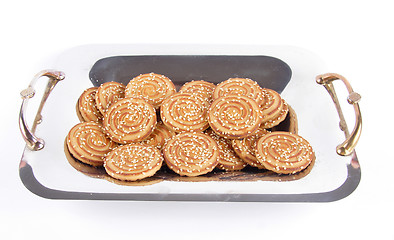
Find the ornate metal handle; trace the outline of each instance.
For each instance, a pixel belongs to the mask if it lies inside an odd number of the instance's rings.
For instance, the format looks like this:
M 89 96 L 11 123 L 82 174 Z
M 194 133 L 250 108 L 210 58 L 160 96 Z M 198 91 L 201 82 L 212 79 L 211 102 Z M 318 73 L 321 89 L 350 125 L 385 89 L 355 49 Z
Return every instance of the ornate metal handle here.
M 340 129 L 344 132 L 347 139 L 341 144 L 337 146 L 336 151 L 338 155 L 345 156 L 350 155 L 353 151 L 359 139 L 361 134 L 362 124 L 362 119 L 360 110 L 358 102 L 361 100 L 361 96 L 358 93 L 354 92 L 349 82 L 342 76 L 338 74 L 332 73 L 325 73 L 327 74 L 318 75 L 316 78 L 316 82 L 324 86 L 329 93 L 334 102 L 335 105 L 340 118 Z M 356 117 L 356 121 L 355 126 L 351 134 L 349 134 L 348 128 L 341 109 L 334 87 L 332 82 L 336 80 L 341 80 L 345 85 L 349 93 L 347 100 L 349 104 L 352 104 L 354 108 Z
M 27 88 L 21 91 L 21 96 L 23 100 L 20 111 L 19 120 L 19 124 L 20 130 L 28 148 L 34 151 L 40 150 L 45 146 L 44 140 L 39 138 L 34 134 L 36 127 L 41 121 L 41 112 L 44 105 L 50 93 L 53 89 L 57 83 L 65 78 L 65 74 L 63 72 L 51 70 L 44 70 L 36 74 L 31 82 Z M 32 128 L 30 130 L 27 124 L 25 118 L 25 113 L 27 106 L 27 101 L 35 95 L 34 85 L 37 80 L 44 76 L 49 78 L 48 82 L 36 115 Z

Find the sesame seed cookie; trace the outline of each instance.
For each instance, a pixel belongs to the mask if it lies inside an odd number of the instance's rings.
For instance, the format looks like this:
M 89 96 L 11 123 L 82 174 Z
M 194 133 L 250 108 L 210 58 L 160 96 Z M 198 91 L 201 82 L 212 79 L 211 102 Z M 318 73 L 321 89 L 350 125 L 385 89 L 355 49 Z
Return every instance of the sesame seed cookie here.
M 311 146 L 307 140 L 298 135 L 287 132 L 273 132 L 265 135 L 258 140 L 256 148 L 256 157 L 267 169 L 277 173 L 286 174 L 294 174 L 303 170 L 315 159 L 315 154 Z
M 97 92 L 95 97 L 96 103 L 96 105 L 100 112 L 104 115 L 106 111 L 111 105 L 124 98 L 125 96 L 125 87 L 123 84 L 116 82 L 107 82 L 102 84 L 98 87 Z
M 207 119 L 207 105 L 205 101 L 200 97 L 196 95 L 189 93 L 178 93 L 171 96 L 164 101 L 160 109 L 161 119 L 166 126 L 172 130 L 176 132 L 193 131 L 202 131 L 206 130 L 209 126 Z
M 160 152 L 160 150 L 154 147 L 139 143 L 134 143 L 121 146 L 108 153 L 104 160 L 104 167 L 106 171 L 111 177 L 124 181 L 134 181 L 146 178 L 152 176 L 160 169 L 163 162 L 163 158 Z
M 267 119 L 268 117 L 265 118 L 265 119 L 260 126 L 260 128 L 267 129 L 273 128 L 274 127 L 278 125 L 283 121 L 284 121 L 289 111 L 289 108 L 287 103 L 282 99 L 282 103 L 280 109 L 280 111 L 269 119 Z
M 218 163 L 219 151 L 216 141 L 206 134 L 198 132 L 185 132 L 175 136 L 168 141 L 167 142 L 164 147 L 163 152 L 164 159 L 168 167 L 181 176 L 197 176 L 205 174 L 212 171 Z
M 286 116 L 288 112 L 288 107 L 287 105 L 279 93 L 271 89 L 264 88 L 263 91 L 263 101 L 261 105 L 261 110 L 262 114 L 264 117 L 263 121 L 261 125 L 261 128 L 271 128 L 277 125 L 286 118 Z
M 138 98 L 124 98 L 109 107 L 104 116 L 103 125 L 108 136 L 114 141 L 123 144 L 138 142 L 143 140 L 151 134 L 156 126 L 157 122 L 156 111 L 150 104 L 143 100 Z
M 67 147 L 72 156 L 84 163 L 94 166 L 102 166 L 104 161 L 103 159 L 106 154 L 117 146 L 117 144 L 107 137 L 101 125 L 96 122 L 83 122 L 76 125 L 70 130 L 66 138 Z
M 240 95 L 249 97 L 255 100 L 259 106 L 263 101 L 263 94 L 262 90 L 263 90 L 258 84 L 258 83 L 251 79 L 247 78 L 229 78 L 229 79 L 218 84 L 213 93 L 213 98 L 214 100 L 220 97 L 226 96 L 229 95 Z
M 167 77 L 163 75 L 154 73 L 149 73 L 145 74 L 142 74 L 130 80 L 126 87 L 125 93 L 126 97 L 132 97 L 141 98 L 151 104 L 154 108 L 158 109 L 161 105 L 164 100 L 175 93 L 176 93 L 176 88 L 172 81 Z
M 154 130 L 146 139 L 141 142 L 143 143 L 152 146 L 159 148 L 157 149 L 162 149 L 166 141 L 175 135 L 176 135 L 176 133 L 167 127 L 161 122 L 159 122 Z
M 268 130 L 262 129 L 259 128 L 255 133 L 254 135 L 241 139 L 236 139 L 232 140 L 232 146 L 236 154 L 247 163 L 252 167 L 256 167 L 260 169 L 265 169 L 264 165 L 258 161 L 256 157 L 255 150 L 257 141 L 263 136 L 270 132 Z
M 83 122 L 93 121 L 100 122 L 102 121 L 103 116 L 96 106 L 96 102 L 95 98 L 97 91 L 98 87 L 92 87 L 83 91 L 83 92 L 80 96 L 77 102 L 76 109 L 77 115 L 80 121 Z
M 216 86 L 215 84 L 202 80 L 195 80 L 186 83 L 180 88 L 179 92 L 182 93 L 190 93 L 195 94 L 206 100 L 209 104 L 213 101 L 212 99 L 213 91 L 215 90 Z
M 208 110 L 208 121 L 211 128 L 220 136 L 231 139 L 241 139 L 253 135 L 259 127 L 263 119 L 260 110 L 260 106 L 252 99 L 246 96 L 230 95 L 215 99 Z
M 242 160 L 235 152 L 231 144 L 231 140 L 218 136 L 212 129 L 209 129 L 205 132 L 216 141 L 218 145 L 219 150 L 219 154 L 218 165 L 215 167 L 221 170 L 228 171 L 236 171 L 241 170 L 248 165 L 247 164 L 247 163 Z

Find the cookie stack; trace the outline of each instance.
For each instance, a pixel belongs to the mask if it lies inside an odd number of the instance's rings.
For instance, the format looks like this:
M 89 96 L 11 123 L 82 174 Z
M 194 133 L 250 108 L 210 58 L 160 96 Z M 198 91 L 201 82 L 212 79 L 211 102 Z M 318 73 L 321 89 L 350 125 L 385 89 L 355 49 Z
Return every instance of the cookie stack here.
M 281 131 L 273 131 L 288 115 L 289 107 L 280 94 L 273 90 L 261 87 L 253 80 L 246 78 L 231 78 L 216 85 L 202 80 L 186 82 L 177 93 L 175 86 L 169 78 L 161 74 L 149 73 L 132 78 L 126 86 L 120 83 L 108 82 L 98 87 L 86 89 L 77 101 L 77 114 L 81 122 L 72 128 L 66 138 L 67 147 L 72 156 L 83 163 L 98 167 L 103 166 L 108 175 L 121 181 L 136 181 L 152 176 L 165 165 L 174 172 L 182 176 L 199 176 L 215 170 L 222 171 L 239 171 L 246 167 L 272 171 L 279 174 L 294 174 L 308 167 L 315 157 L 314 152 L 308 142 L 298 134 Z

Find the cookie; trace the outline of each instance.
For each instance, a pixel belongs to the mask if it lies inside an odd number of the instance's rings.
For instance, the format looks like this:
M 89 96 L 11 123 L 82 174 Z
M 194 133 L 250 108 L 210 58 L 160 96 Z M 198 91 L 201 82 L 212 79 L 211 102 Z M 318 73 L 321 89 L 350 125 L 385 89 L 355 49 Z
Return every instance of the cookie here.
M 154 175 L 161 167 L 163 161 L 163 157 L 158 149 L 154 147 L 139 143 L 134 143 L 121 146 L 108 153 L 104 160 L 104 167 L 106 171 L 111 177 L 124 181 L 134 181 L 146 178 Z
M 171 130 L 167 127 L 161 122 L 159 122 L 153 132 L 143 141 L 141 142 L 147 145 L 156 147 L 161 150 L 163 147 L 165 142 L 176 134 L 175 132 Z
M 246 96 L 230 95 L 218 98 L 213 101 L 208 111 L 208 121 L 211 128 L 220 136 L 231 139 L 241 139 L 253 135 L 260 125 L 263 119 L 260 110 L 260 106 L 252 99 Z
M 213 98 L 214 100 L 220 97 L 231 95 L 237 95 L 246 96 L 251 98 L 255 100 L 259 106 L 263 101 L 263 94 L 262 90 L 263 90 L 254 80 L 246 78 L 231 78 L 218 84 L 213 93 Z
M 266 168 L 274 172 L 282 174 L 293 174 L 301 171 L 307 167 L 315 158 L 315 154 L 311 146 L 307 140 L 298 135 L 287 132 L 273 132 L 265 135 L 258 140 L 256 148 L 256 157 Z
M 155 108 L 158 109 L 161 105 L 164 100 L 175 93 L 176 93 L 176 88 L 172 81 L 167 77 L 163 75 L 154 73 L 149 73 L 147 74 L 142 74 L 130 80 L 126 87 L 125 93 L 126 97 L 142 98 L 149 103 Z
M 125 87 L 123 84 L 116 82 L 107 82 L 102 84 L 98 87 L 97 92 L 95 97 L 96 103 L 96 105 L 100 112 L 104 115 L 106 111 L 111 105 L 124 98 L 125 96 Z
M 78 117 L 81 122 L 86 122 L 90 121 L 101 122 L 103 117 L 103 116 L 96 106 L 96 102 L 95 98 L 97 91 L 98 87 L 92 87 L 83 91 L 83 92 L 78 99 L 76 108 Z
M 118 143 L 124 144 L 138 142 L 143 140 L 151 134 L 156 126 L 157 122 L 156 117 L 156 111 L 150 104 L 143 100 L 138 98 L 125 98 L 111 105 L 106 112 L 104 116 L 103 125 L 108 136 L 114 141 Z
M 163 150 L 163 154 L 166 165 L 176 173 L 182 176 L 197 176 L 205 174 L 212 171 L 218 163 L 219 152 L 217 142 L 206 134 L 198 132 L 185 132 L 175 136 L 166 142 Z
M 203 131 L 209 127 L 207 119 L 207 107 L 206 103 L 203 99 L 198 96 L 188 93 L 178 93 L 171 96 L 164 101 L 160 109 L 161 119 L 166 126 L 172 130 L 176 132 L 193 131 Z
M 255 150 L 257 141 L 263 136 L 268 133 L 270 132 L 264 129 L 258 129 L 255 133 L 254 135 L 241 139 L 236 139 L 232 140 L 232 146 L 235 153 L 244 161 L 248 164 L 253 167 L 256 167 L 260 169 L 265 169 L 264 165 L 258 161 L 256 157 Z
M 280 111 L 270 118 L 264 118 L 264 121 L 261 123 L 260 128 L 267 129 L 272 128 L 278 125 L 283 121 L 284 121 L 289 111 L 289 108 L 286 102 L 282 99 L 282 103 Z
M 215 90 L 216 86 L 215 84 L 202 80 L 193 80 L 195 81 L 188 82 L 183 85 L 178 92 L 183 93 L 190 93 L 195 94 L 199 96 L 205 100 L 210 104 L 213 100 L 212 99 L 213 91 Z
M 82 162 L 94 166 L 102 166 L 104 161 L 103 159 L 106 154 L 118 145 L 112 141 L 106 135 L 102 126 L 96 122 L 83 122 L 74 126 L 69 132 L 66 138 L 67 147 L 72 156 Z
M 228 171 L 236 171 L 241 170 L 248 165 L 247 164 L 247 163 L 242 160 L 235 152 L 231 144 L 231 140 L 218 136 L 212 129 L 209 129 L 205 132 L 216 141 L 218 145 L 219 152 L 218 165 L 215 167 L 221 170 Z
M 297 115 L 294 110 L 290 105 L 286 103 L 286 104 L 288 108 L 288 113 L 286 114 L 286 118 L 277 125 L 270 129 L 272 132 L 277 131 L 284 131 L 293 133 L 298 134 L 298 122 Z
M 263 91 L 263 101 L 261 105 L 261 112 L 264 117 L 261 128 L 271 128 L 277 125 L 282 121 L 284 120 L 288 111 L 288 109 L 287 105 L 279 93 L 274 90 L 266 88 L 264 88 Z

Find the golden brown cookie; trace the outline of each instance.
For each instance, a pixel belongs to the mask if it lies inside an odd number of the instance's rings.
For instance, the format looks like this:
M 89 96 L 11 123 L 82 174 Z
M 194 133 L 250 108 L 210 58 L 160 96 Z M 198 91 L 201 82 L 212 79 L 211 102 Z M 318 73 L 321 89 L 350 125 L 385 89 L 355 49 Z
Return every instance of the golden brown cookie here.
M 260 110 L 260 106 L 252 99 L 246 96 L 230 95 L 218 98 L 213 101 L 208 111 L 208 122 L 212 129 L 220 136 L 230 139 L 241 139 L 253 135 L 259 127 L 263 119 Z
M 311 146 L 307 140 L 298 135 L 287 132 L 273 132 L 265 135 L 258 140 L 256 148 L 256 157 L 266 168 L 277 173 L 286 174 L 293 174 L 301 171 L 307 167 L 315 158 L 315 154 Z
M 167 127 L 161 122 L 159 122 L 154 130 L 142 143 L 152 146 L 156 147 L 161 150 L 163 147 L 165 142 L 176 134 L 175 132 L 171 130 Z
M 210 82 L 209 82 L 202 80 L 193 80 L 195 81 L 188 82 L 183 85 L 178 92 L 183 93 L 190 93 L 195 94 L 206 100 L 209 104 L 212 102 L 212 98 L 213 92 L 216 87 L 216 85 Z
M 198 176 L 212 171 L 218 163 L 219 150 L 216 141 L 206 134 L 198 132 L 185 132 L 172 137 L 165 145 L 163 151 L 163 155 L 167 166 L 175 172 L 182 176 Z
M 286 114 L 286 118 L 277 125 L 270 129 L 272 132 L 277 131 L 284 131 L 293 133 L 298 134 L 298 122 L 297 115 L 292 107 L 288 104 L 286 104 L 288 108 L 288 113 Z
M 85 90 L 84 91 L 80 96 L 77 102 L 77 115 L 81 122 L 84 121 L 86 122 L 91 121 L 101 122 L 103 117 L 103 116 L 96 106 L 96 102 L 95 98 L 97 91 L 98 87 L 92 87 Z
M 277 125 L 282 121 L 284 120 L 287 114 L 288 110 L 287 104 L 285 102 L 281 97 L 279 93 L 271 89 L 265 88 L 263 90 L 263 101 L 261 104 L 261 110 L 262 114 L 264 117 L 261 128 L 271 128 Z
M 257 160 L 255 153 L 256 143 L 259 139 L 260 138 L 266 134 L 270 132 L 264 129 L 258 129 L 255 133 L 254 135 L 241 139 L 236 139 L 232 140 L 232 145 L 233 149 L 238 156 L 251 166 L 256 167 L 260 169 L 265 169 L 264 165 Z
M 107 154 L 104 161 L 104 167 L 107 173 L 112 177 L 120 180 L 127 181 L 134 181 L 152 176 L 160 169 L 163 161 L 163 157 L 158 149 L 154 147 L 139 143 L 134 143 L 125 145 L 119 147 Z
M 102 84 L 98 87 L 97 92 L 95 97 L 96 103 L 96 105 L 100 112 L 104 115 L 106 111 L 111 105 L 115 103 L 119 100 L 124 98 L 125 96 L 125 87 L 123 84 L 116 82 L 107 82 Z
M 176 93 L 176 88 L 172 81 L 167 77 L 163 75 L 154 73 L 149 73 L 147 74 L 142 74 L 130 80 L 126 87 L 126 91 L 125 93 L 126 97 L 132 97 L 141 98 L 151 104 L 154 108 L 158 109 L 161 105 L 164 100 L 175 93 Z
M 265 118 L 263 122 L 261 123 L 260 128 L 267 129 L 272 128 L 278 125 L 283 121 L 284 121 L 288 113 L 289 109 L 287 104 L 282 98 L 282 106 L 281 104 L 280 110 L 277 114 L 273 116 L 269 119 Z
M 262 103 L 263 99 L 263 94 L 262 90 L 263 90 L 254 80 L 246 78 L 231 78 L 225 81 L 224 81 L 217 85 L 213 93 L 213 98 L 214 100 L 220 97 L 221 97 L 229 95 L 238 95 L 250 97 L 256 101 L 259 106 Z
M 83 122 L 76 125 L 70 130 L 66 138 L 67 147 L 72 156 L 84 163 L 94 166 L 102 166 L 104 161 L 103 159 L 106 154 L 117 146 L 117 144 L 110 140 L 106 135 L 101 125 L 96 122 Z
M 235 171 L 242 170 L 246 165 L 247 167 L 247 163 L 245 162 L 235 153 L 231 144 L 231 140 L 218 136 L 212 129 L 209 129 L 205 132 L 216 141 L 218 145 L 219 153 L 218 166 L 217 164 L 216 168 L 227 171 Z
M 178 93 L 171 96 L 164 101 L 160 109 L 161 119 L 166 126 L 172 130 L 176 132 L 193 131 L 203 131 L 209 127 L 207 119 L 207 107 L 206 103 L 203 99 L 198 96 L 188 93 Z
M 108 135 L 113 141 L 124 144 L 138 142 L 143 140 L 151 134 L 156 126 L 157 122 L 156 117 L 156 111 L 150 104 L 143 100 L 138 98 L 125 98 L 111 105 L 106 112 L 104 116 L 103 125 Z

